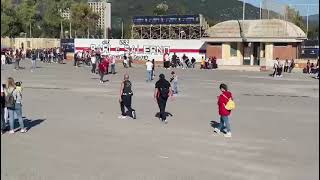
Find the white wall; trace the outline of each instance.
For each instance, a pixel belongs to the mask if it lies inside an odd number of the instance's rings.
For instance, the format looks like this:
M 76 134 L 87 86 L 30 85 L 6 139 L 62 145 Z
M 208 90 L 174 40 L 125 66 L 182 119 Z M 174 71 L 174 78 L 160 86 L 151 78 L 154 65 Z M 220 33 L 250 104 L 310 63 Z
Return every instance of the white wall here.
M 96 48 L 102 48 L 104 52 L 114 55 L 121 55 L 125 53 L 127 54 L 131 53 L 136 56 L 139 56 L 144 59 L 154 59 L 157 61 L 163 61 L 163 53 L 170 51 L 170 59 L 174 52 L 181 58 L 185 54 L 191 59 L 193 56 L 199 63 L 202 56 L 205 56 L 205 41 L 199 40 L 170 40 L 148 39 L 108 39 L 110 40 L 102 39 L 75 39 L 75 51 L 89 50 Z M 203 51 L 199 52 L 201 48 Z

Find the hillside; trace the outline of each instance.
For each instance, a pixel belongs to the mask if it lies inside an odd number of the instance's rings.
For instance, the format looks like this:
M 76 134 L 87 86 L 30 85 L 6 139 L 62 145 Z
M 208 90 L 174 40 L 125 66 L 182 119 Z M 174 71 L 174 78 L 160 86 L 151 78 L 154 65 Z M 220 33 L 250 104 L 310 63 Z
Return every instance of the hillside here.
M 166 1 L 169 7 L 168 14 L 203 14 L 204 16 L 211 25 L 215 23 L 220 22 L 225 20 L 236 19 L 242 19 L 242 2 L 237 0 L 176 0 L 172 1 Z M 153 11 L 155 6 L 164 0 L 109 0 L 112 4 L 112 24 L 114 30 L 120 29 L 121 23 L 121 19 L 123 19 L 127 28 L 131 21 L 131 16 L 144 15 L 153 15 Z M 255 19 L 259 18 L 259 8 L 251 5 L 252 4 L 247 4 L 246 9 L 246 19 Z

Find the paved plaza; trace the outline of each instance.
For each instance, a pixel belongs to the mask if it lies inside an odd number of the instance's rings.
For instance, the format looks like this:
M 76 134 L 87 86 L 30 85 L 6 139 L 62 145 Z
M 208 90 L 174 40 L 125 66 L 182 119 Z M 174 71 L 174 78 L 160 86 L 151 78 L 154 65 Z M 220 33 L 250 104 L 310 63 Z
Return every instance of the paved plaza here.
M 178 69 L 180 94 L 172 101 L 168 101 L 167 109 L 173 116 L 168 118 L 169 124 L 162 124 L 155 116 L 159 109 L 153 99 L 154 82 L 145 83 L 145 67 L 134 64 L 134 68 L 125 69 L 117 63 L 118 74 L 104 77 L 110 81 L 99 85 L 99 77 L 90 73 L 90 67 L 73 67 L 71 62 L 66 64 L 47 64 L 39 63 L 35 72 L 30 72 L 31 63 L 28 61 L 21 64 L 26 68 L 19 71 L 13 71 L 13 65 L 1 66 L 1 83 L 10 76 L 23 82 L 23 115 L 30 130 L 25 134 L 17 133 L 13 135 L 6 133 L 1 136 L 1 177 L 5 180 L 223 180 L 314 180 L 319 179 L 319 81 L 307 75 L 299 73 L 287 74 L 281 80 L 268 76 L 269 72 L 254 72 L 190 69 L 186 70 Z M 226 83 L 232 92 L 237 106 L 231 116 L 232 138 L 226 138 L 221 135 L 213 135 L 212 123 L 219 122 L 216 100 L 219 93 L 218 85 L 222 82 Z M 129 73 L 134 92 L 133 105 L 137 113 L 137 119 L 118 119 L 120 112 L 118 98 L 120 83 L 125 72 Z M 156 74 L 164 73 L 168 79 L 171 71 L 156 67 Z

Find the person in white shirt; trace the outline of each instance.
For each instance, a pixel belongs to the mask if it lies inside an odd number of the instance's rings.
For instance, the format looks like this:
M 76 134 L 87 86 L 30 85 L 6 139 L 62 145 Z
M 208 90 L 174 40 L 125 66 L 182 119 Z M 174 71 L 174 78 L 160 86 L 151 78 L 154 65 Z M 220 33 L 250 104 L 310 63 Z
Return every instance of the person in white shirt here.
M 5 52 L 2 52 L 1 57 L 1 64 L 4 65 L 6 64 L 6 59 Z
M 116 60 L 114 56 L 109 57 L 111 58 L 111 73 L 114 74 L 115 74 L 115 70 Z
M 279 65 L 279 58 L 276 58 L 276 61 L 274 63 L 274 67 L 273 65 L 274 71 L 272 75 L 274 77 L 276 77 Z
M 145 81 L 150 82 L 152 81 L 152 75 L 153 65 L 151 61 L 149 59 L 146 63 L 147 76 L 147 80 Z
M 95 74 L 96 72 L 96 56 L 94 52 L 92 52 L 91 57 L 90 56 L 92 66 L 91 73 Z

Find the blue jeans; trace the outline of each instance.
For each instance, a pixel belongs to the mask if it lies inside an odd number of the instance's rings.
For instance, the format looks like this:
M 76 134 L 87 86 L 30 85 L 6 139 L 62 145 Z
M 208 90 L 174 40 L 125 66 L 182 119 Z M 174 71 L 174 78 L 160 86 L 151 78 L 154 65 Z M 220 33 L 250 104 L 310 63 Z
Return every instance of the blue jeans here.
M 231 132 L 229 118 L 228 116 L 220 116 L 220 122 L 218 126 L 216 128 L 220 129 L 221 132 L 223 130 L 226 129 L 226 132 Z
M 174 94 L 177 94 L 178 92 L 178 87 L 177 86 L 178 82 L 176 81 L 172 83 L 172 89 Z
M 152 79 L 152 70 L 147 70 L 147 81 L 151 81 Z
M 15 114 L 17 119 L 18 119 L 20 126 L 21 130 L 22 129 L 24 128 L 24 124 L 22 118 L 22 105 L 20 103 L 16 103 L 15 105 L 15 109 L 10 109 L 8 108 L 9 121 L 10 129 L 11 130 L 15 129 L 14 128 L 14 120 L 15 120 L 14 116 Z
M 3 108 L 1 104 L 1 131 L 5 128 L 5 124 L 4 115 L 4 106 Z
M 115 74 L 115 64 L 111 64 L 111 73 L 114 74 Z

